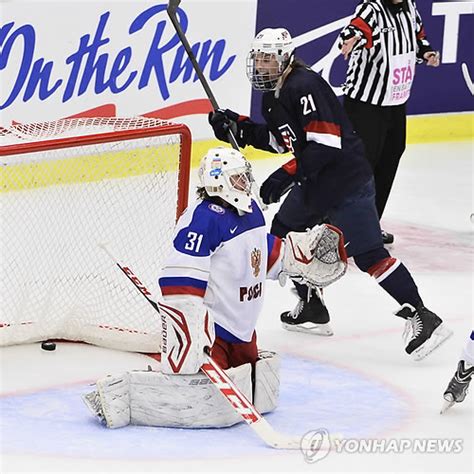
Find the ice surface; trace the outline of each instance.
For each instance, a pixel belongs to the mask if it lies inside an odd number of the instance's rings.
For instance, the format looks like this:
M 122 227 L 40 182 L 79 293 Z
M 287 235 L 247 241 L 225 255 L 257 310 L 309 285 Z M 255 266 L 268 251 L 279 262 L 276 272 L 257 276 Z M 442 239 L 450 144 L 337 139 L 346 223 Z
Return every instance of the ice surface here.
M 157 363 L 145 356 L 78 344 L 59 343 L 55 352 L 42 351 L 39 344 L 1 348 L 0 427 L 1 472 L 95 472 L 234 471 L 397 472 L 472 472 L 473 395 L 441 417 L 442 394 L 454 372 L 459 356 L 473 326 L 473 225 L 470 221 L 473 183 L 471 143 L 410 145 L 403 159 L 382 224 L 386 230 L 395 234 L 396 240 L 390 251 L 411 269 L 427 307 L 439 314 L 454 331 L 454 336 L 425 360 L 415 363 L 404 354 L 402 337 L 403 321 L 391 314 L 399 307 L 372 279 L 351 265 L 347 275 L 324 292 L 335 335 L 327 338 L 284 331 L 279 324 L 279 312 L 292 308 L 296 301 L 289 286 L 283 289 L 275 282 L 269 282 L 265 306 L 257 327 L 260 347 L 277 351 L 282 355 L 281 404 L 267 419 L 277 430 L 299 435 L 322 427 L 351 439 L 405 440 L 411 446 L 400 453 L 393 447 L 385 453 L 353 453 L 333 449 L 323 460 L 308 463 L 300 452 L 277 451 L 265 446 L 245 424 L 222 430 L 183 430 L 137 427 L 108 430 L 99 425 L 88 413 L 80 398 L 97 378 L 124 370 L 157 367 Z M 462 449 L 459 453 L 418 452 L 413 448 L 415 440 L 455 440 Z M 259 182 L 283 161 L 278 159 L 255 162 L 254 171 Z M 278 206 L 272 206 L 266 213 L 269 223 Z

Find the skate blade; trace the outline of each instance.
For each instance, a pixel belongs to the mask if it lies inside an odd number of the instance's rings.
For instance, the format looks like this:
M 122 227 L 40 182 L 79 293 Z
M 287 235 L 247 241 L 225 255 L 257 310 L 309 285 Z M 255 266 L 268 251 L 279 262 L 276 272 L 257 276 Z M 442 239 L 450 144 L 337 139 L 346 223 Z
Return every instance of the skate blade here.
M 448 328 L 442 323 L 442 324 L 438 326 L 432 334 L 429 339 L 411 353 L 411 357 L 416 361 L 422 360 L 423 359 L 437 348 L 450 337 L 452 336 L 453 332 L 452 330 Z
M 317 324 L 309 322 L 298 324 L 292 324 L 282 323 L 283 328 L 289 331 L 297 332 L 301 332 L 314 335 L 325 336 L 325 337 L 330 336 L 334 334 L 332 329 L 329 323 L 321 324 Z
M 452 394 L 448 393 L 444 395 L 444 399 L 443 405 L 440 411 L 440 414 L 443 414 L 448 410 L 456 403 Z

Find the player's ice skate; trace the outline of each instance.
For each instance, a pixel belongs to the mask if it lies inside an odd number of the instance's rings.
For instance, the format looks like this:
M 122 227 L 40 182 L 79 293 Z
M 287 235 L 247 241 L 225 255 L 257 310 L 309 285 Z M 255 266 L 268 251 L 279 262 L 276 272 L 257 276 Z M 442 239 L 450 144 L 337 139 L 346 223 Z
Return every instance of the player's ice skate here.
M 327 336 L 333 336 L 333 331 L 329 323 L 330 317 L 327 309 L 323 302 L 315 294 L 308 300 L 300 298 L 296 306 L 293 310 L 282 313 L 280 317 L 283 327 L 290 331 L 304 332 L 316 335 Z
M 414 360 L 418 361 L 424 358 L 439 346 L 452 335 L 452 331 L 444 325 L 441 319 L 437 315 L 421 305 L 415 309 L 410 304 L 405 304 L 394 314 L 407 320 L 403 336 L 407 344 L 405 350 Z
M 463 402 L 468 392 L 469 385 L 471 381 L 474 370 L 474 366 L 467 363 L 463 360 L 460 360 L 456 371 L 443 395 L 445 401 L 440 412 L 442 414 L 444 413 L 455 404 Z

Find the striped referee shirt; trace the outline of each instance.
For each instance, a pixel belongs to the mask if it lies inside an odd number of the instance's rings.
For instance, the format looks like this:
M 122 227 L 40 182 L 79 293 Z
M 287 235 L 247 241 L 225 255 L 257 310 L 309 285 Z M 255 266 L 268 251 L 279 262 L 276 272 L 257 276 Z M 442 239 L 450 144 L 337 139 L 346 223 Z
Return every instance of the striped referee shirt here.
M 421 18 L 413 0 L 404 0 L 404 4 L 393 5 L 390 0 L 363 0 L 358 6 L 350 23 L 340 34 L 340 47 L 342 42 L 356 35 L 362 37 L 355 45 L 350 57 L 344 92 L 348 97 L 375 105 L 394 105 L 405 103 L 408 99 L 414 74 L 416 58 L 423 58 L 423 54 L 432 50 L 425 34 Z

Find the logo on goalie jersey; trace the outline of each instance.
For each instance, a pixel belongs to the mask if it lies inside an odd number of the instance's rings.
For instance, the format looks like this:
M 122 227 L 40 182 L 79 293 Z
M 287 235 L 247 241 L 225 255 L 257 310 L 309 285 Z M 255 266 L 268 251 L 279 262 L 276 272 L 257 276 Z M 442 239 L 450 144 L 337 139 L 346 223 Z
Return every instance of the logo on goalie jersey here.
M 256 248 L 251 252 L 251 265 L 253 269 L 253 276 L 258 277 L 260 270 L 262 257 L 261 250 Z
M 210 204 L 209 204 L 208 208 L 212 211 L 219 214 L 224 214 L 225 212 L 225 210 L 220 206 L 216 204 L 212 203 Z
M 258 298 L 262 296 L 263 287 L 262 282 L 260 282 L 255 285 L 247 287 L 240 287 L 240 301 L 243 302 L 244 300 L 249 301 Z

